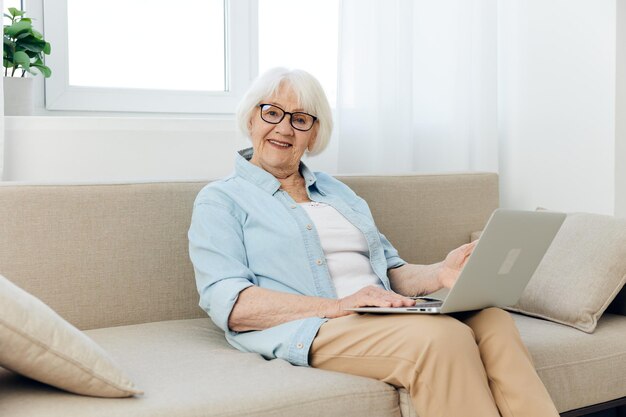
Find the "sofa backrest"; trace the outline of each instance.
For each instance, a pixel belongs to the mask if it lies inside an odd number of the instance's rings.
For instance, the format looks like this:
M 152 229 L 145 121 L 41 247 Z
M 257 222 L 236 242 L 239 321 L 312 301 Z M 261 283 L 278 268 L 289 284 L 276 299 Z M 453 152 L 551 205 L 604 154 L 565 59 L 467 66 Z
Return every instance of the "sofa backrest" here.
M 93 185 L 28 185 L 4 183 L 0 186 L 0 273 L 41 299 L 79 328 L 85 329 L 155 321 L 207 316 L 199 307 L 193 271 L 188 254 L 187 232 L 195 196 L 207 182 L 153 183 Z M 442 260 L 450 250 L 468 242 L 471 232 L 482 229 L 492 211 L 498 206 L 498 179 L 496 174 L 482 173 L 390 176 L 343 176 L 339 177 L 368 202 L 380 229 L 396 247 L 405 260 L 415 263 L 432 263 Z
M 95 185 L 0 185 L 0 274 L 40 298 L 78 328 L 87 329 L 163 320 L 207 316 L 198 306 L 193 270 L 187 254 L 187 231 L 195 196 L 207 182 L 175 183 L 156 183 Z
M 349 186 L 368 203 L 378 226 L 381 231 L 398 250 L 401 257 L 409 263 L 428 264 L 442 261 L 449 251 L 470 241 L 470 233 L 482 230 L 490 215 L 499 205 L 498 175 L 490 173 L 464 173 L 462 174 L 440 174 L 397 176 L 339 176 L 338 178 Z

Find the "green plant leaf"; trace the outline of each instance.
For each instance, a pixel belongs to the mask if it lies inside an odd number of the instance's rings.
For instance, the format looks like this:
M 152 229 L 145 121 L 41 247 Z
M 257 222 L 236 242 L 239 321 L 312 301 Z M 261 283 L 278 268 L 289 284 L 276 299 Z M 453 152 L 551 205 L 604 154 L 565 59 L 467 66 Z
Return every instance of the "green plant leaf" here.
M 47 55 L 50 55 L 51 51 L 51 44 L 48 42 L 46 42 L 43 51 L 43 53 Z
M 31 36 L 27 38 L 22 39 L 22 40 L 19 44 L 23 50 L 35 52 L 39 54 L 43 51 L 46 45 L 46 42 L 37 39 Z
M 22 51 L 19 51 L 14 54 L 14 60 L 13 60 L 17 65 L 25 67 L 29 66 L 30 62 L 30 58 L 26 53 Z
M 50 77 L 52 73 L 49 67 L 46 66 L 41 64 L 33 64 L 32 67 L 34 67 L 38 69 L 45 78 L 49 78 Z
M 5 26 L 4 29 L 4 34 L 9 36 L 11 37 L 15 37 L 21 33 L 25 31 L 29 31 L 33 28 L 30 22 L 22 21 L 18 21 L 9 26 Z
M 16 8 L 11 7 L 10 9 L 9 7 L 9 12 L 11 13 L 12 17 L 21 16 L 22 16 L 26 13 L 25 12 L 20 10 Z

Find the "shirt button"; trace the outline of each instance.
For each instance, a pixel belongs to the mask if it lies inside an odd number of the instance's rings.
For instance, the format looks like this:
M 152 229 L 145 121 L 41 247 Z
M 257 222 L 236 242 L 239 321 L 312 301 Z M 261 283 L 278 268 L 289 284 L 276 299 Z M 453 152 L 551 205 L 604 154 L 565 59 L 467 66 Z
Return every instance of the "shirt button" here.
M 298 343 L 296 346 L 298 349 L 302 349 L 304 346 L 302 343 Z
M 298 206 L 294 205 L 291 205 L 290 208 L 292 209 L 294 209 Z
M 322 265 L 323 263 L 322 259 L 317 259 L 316 262 L 317 265 Z
M 312 230 L 312 228 L 313 228 L 311 224 L 307 224 L 306 227 L 308 230 Z

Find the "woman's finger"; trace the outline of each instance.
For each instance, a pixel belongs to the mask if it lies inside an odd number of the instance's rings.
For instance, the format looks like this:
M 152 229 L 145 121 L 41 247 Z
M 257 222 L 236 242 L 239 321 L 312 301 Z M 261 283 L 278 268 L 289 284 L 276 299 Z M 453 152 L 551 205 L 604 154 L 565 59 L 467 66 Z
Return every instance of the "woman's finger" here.
M 389 301 L 382 299 L 377 298 L 373 298 L 370 305 L 374 306 L 383 307 L 390 307 L 392 303 Z
M 388 298 L 384 298 L 377 296 L 371 296 L 364 298 L 362 301 L 361 306 L 366 306 L 387 307 L 391 307 L 393 303 L 393 300 Z
M 377 287 L 371 286 L 361 290 L 355 294 L 355 299 L 353 303 L 356 307 L 374 306 L 381 307 L 391 307 L 393 306 L 398 307 L 406 305 L 407 306 L 411 306 L 415 304 L 415 301 L 394 292 Z
M 406 297 L 391 291 L 376 287 L 376 293 L 375 291 L 376 296 L 379 296 L 385 299 L 390 301 L 399 300 L 411 300 Z

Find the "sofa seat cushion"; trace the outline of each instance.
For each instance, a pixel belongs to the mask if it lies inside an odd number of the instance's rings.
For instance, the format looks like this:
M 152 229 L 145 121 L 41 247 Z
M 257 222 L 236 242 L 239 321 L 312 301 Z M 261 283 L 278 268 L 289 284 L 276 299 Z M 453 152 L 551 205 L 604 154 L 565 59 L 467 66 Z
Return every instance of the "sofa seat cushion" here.
M 559 411 L 562 412 L 612 400 L 626 396 L 626 383 L 624 379 L 626 372 L 626 317 L 612 314 L 605 314 L 599 321 L 594 333 L 590 334 L 553 322 L 516 314 L 512 314 L 525 344 L 530 352 L 539 375 L 546 386 Z
M 63 417 L 71 416 L 110 417 L 132 417 L 285 416 L 370 416 L 375 417 L 400 416 L 397 391 L 392 387 L 376 380 L 314 369 L 294 366 L 282 360 L 267 361 L 256 354 L 238 352 L 226 342 L 222 331 L 213 325 L 208 318 L 168 321 L 92 330 L 85 332 L 112 355 L 145 392 L 144 396 L 122 399 L 89 398 L 67 393 L 0 369 L 0 415 Z

